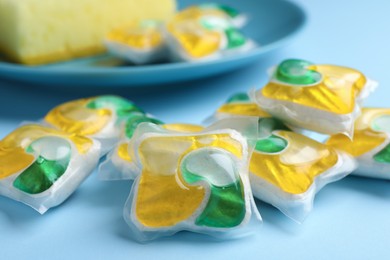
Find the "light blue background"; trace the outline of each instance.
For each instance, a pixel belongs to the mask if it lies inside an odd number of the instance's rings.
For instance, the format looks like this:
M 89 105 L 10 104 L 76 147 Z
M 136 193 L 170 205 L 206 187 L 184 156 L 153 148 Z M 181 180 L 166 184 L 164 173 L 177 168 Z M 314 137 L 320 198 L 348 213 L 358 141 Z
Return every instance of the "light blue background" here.
M 148 244 L 138 244 L 128 239 L 128 229 L 122 218 L 122 207 L 130 189 L 130 182 L 99 182 L 94 173 L 80 188 L 77 192 L 61 206 L 42 216 L 25 206 L 5 198 L 0 198 L 0 259 L 135 259 L 142 258 L 155 259 L 202 258 L 227 259 L 236 258 L 277 259 L 390 259 L 390 182 L 352 177 L 327 186 L 317 195 L 313 212 L 302 226 L 295 224 L 274 208 L 257 201 L 257 203 L 264 220 L 263 226 L 252 236 L 237 240 L 217 243 L 206 240 L 201 236 L 186 233 Z M 245 91 L 252 87 L 260 88 L 266 81 L 266 69 L 285 58 L 293 57 L 302 58 L 320 63 L 331 63 L 354 67 L 380 82 L 379 88 L 365 103 L 370 106 L 390 106 L 389 72 L 390 44 L 389 1 L 346 0 L 342 1 L 331 0 L 325 1 L 298 1 L 306 10 L 309 15 L 309 23 L 305 31 L 288 47 L 265 56 L 263 60 L 253 65 L 237 71 L 209 79 L 143 90 L 109 89 L 60 89 L 23 85 L 11 82 L 0 81 L 0 137 L 4 136 L 24 120 L 37 120 L 51 108 L 61 102 L 75 98 L 105 93 L 119 94 L 130 98 L 146 110 L 167 122 L 188 122 L 199 123 L 236 91 Z

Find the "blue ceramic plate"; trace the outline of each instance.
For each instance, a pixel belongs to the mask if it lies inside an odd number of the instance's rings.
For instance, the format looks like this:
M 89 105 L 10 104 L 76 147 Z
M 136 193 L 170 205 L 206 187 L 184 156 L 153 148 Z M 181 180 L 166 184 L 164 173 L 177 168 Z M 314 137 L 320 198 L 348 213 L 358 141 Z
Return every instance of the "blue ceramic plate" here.
M 249 15 L 249 22 L 243 30 L 247 36 L 257 42 L 261 46 L 250 51 L 227 57 L 218 60 L 192 63 L 171 63 L 142 66 L 135 66 L 123 65 L 121 61 L 107 55 L 93 57 L 74 60 L 67 62 L 44 66 L 31 67 L 4 62 L 0 62 L 0 77 L 33 83 L 56 86 L 60 85 L 83 86 L 89 87 L 106 86 L 131 87 L 161 84 L 201 78 L 232 70 L 241 67 L 259 59 L 262 55 L 287 43 L 301 30 L 305 23 L 306 19 L 305 13 L 300 7 L 293 3 L 285 1 L 267 0 L 223 0 L 216 1 L 236 8 Z M 190 5 L 199 3 L 199 1 L 191 0 L 179 0 L 180 8 Z

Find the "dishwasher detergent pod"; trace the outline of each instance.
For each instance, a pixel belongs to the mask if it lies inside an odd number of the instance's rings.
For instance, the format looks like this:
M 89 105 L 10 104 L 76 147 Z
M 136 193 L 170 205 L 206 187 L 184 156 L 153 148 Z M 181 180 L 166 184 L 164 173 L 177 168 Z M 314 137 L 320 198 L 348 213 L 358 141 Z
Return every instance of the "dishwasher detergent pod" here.
M 354 122 L 360 113 L 360 102 L 376 87 L 376 83 L 370 80 L 362 73 L 354 69 L 333 65 L 321 65 L 313 64 L 307 61 L 295 59 L 291 59 L 281 62 L 274 71 L 271 79 L 269 83 L 255 93 L 254 98 L 259 106 L 267 112 L 293 126 L 310 130 L 329 135 L 340 133 L 352 137 Z

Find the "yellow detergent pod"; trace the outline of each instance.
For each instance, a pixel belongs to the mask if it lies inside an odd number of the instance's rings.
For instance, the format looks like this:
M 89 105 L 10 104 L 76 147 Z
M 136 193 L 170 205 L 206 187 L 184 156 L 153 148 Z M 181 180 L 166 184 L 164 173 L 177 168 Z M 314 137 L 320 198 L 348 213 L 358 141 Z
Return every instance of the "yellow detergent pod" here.
M 132 24 L 114 29 L 107 36 L 104 42 L 109 52 L 118 57 L 133 63 L 136 64 L 144 64 L 159 61 L 167 58 L 167 53 L 166 44 L 163 35 L 163 22 L 156 20 L 143 20 Z
M 34 208 L 42 214 L 52 207 L 59 205 L 72 194 L 81 183 L 93 170 L 97 165 L 99 159 L 100 143 L 86 137 L 81 136 L 46 127 L 41 125 L 30 124 L 19 127 L 0 141 L 0 194 L 24 203 Z
M 352 140 L 346 138 L 342 135 L 333 135 L 327 140 L 327 144 L 350 154 L 358 161 L 358 169 L 352 174 L 368 177 L 384 179 L 390 179 L 390 109 L 384 108 L 362 108 L 362 114 L 356 121 Z
M 142 110 L 135 105 L 130 101 L 118 96 L 111 96 L 107 95 L 71 101 L 60 105 L 51 110 L 45 117 L 44 121 L 48 124 L 67 133 L 85 136 L 95 139 L 102 143 L 101 154 L 103 155 L 111 149 L 119 139 L 121 133 L 120 129 L 125 119 L 133 114 L 143 113 Z
M 249 116 L 244 114 L 240 116 L 235 115 L 231 117 L 222 119 L 214 123 L 210 128 L 215 129 L 223 129 L 228 128 L 237 130 L 246 136 L 248 140 L 254 147 L 251 154 L 249 168 L 252 191 L 255 197 L 273 205 L 293 220 L 300 223 L 306 218 L 312 209 L 315 195 L 326 184 L 336 181 L 344 177 L 355 169 L 355 163 L 352 157 L 329 146 L 311 139 L 301 134 L 293 132 L 281 121 L 273 117 Z M 256 133 L 253 133 L 253 121 L 257 124 Z
M 240 15 L 236 10 L 225 6 L 213 4 L 207 4 L 209 5 L 192 6 L 178 13 L 167 23 L 166 27 L 167 43 L 174 60 L 195 61 L 201 59 L 216 59 L 229 54 L 246 51 L 253 48 L 255 46 L 254 42 L 245 37 L 238 28 L 238 24 L 244 24 L 241 22 L 245 20 L 244 16 Z
M 353 128 L 354 122 L 360 113 L 360 102 L 374 90 L 377 84 L 368 78 L 362 73 L 354 69 L 332 65 L 316 65 L 304 60 L 290 59 L 282 62 L 275 70 L 269 83 L 254 94 L 254 98 L 259 106 L 267 112 L 293 126 L 331 135 L 341 133 L 351 137 L 353 132 Z
M 255 197 L 273 205 L 279 209 L 286 215 L 292 219 L 300 223 L 306 218 L 312 209 L 315 195 L 321 188 L 329 183 L 339 180 L 343 178 L 354 170 L 356 166 L 353 159 L 345 153 L 337 151 L 331 147 L 318 142 L 300 134 L 284 130 L 274 130 L 267 136 L 262 136 L 257 142 L 250 161 L 250 177 L 253 193 Z
M 174 234 L 179 231 L 184 230 L 218 236 L 230 237 L 247 225 L 252 216 L 260 218 L 253 203 L 247 171 L 248 155 L 247 143 L 244 137 L 235 130 L 204 131 L 193 133 L 184 133 L 168 130 L 161 126 L 146 123 L 139 125 L 136 131 L 137 141 L 132 143 L 134 152 L 133 159 L 138 166 L 140 172 L 134 183 L 124 210 L 124 218 L 129 225 L 136 240 L 144 241 Z M 173 128 L 177 129 L 177 125 Z

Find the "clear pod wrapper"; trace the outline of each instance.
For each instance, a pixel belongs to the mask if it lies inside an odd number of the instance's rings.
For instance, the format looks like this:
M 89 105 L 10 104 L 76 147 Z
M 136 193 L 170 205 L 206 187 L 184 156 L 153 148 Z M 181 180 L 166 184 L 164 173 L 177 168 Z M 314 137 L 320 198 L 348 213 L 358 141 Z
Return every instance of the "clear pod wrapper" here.
M 329 138 L 326 143 L 353 156 L 356 160 L 358 164 L 358 168 L 352 173 L 355 175 L 374 178 L 390 180 L 390 109 L 384 108 L 363 108 L 361 116 L 356 121 L 352 140 L 348 139 L 341 135 L 334 135 Z
M 143 242 L 165 236 L 169 236 L 184 230 L 213 236 L 213 237 L 229 239 L 239 237 L 253 229 L 253 224 L 249 229 L 249 224 L 252 220 L 260 224 L 261 218 L 254 203 L 249 181 L 248 170 L 249 150 L 247 140 L 238 132 L 232 129 L 218 130 L 209 129 L 196 133 L 180 133 L 168 130 L 158 125 L 147 123 L 141 123 L 136 130 L 137 139 L 132 143 L 133 157 L 140 171 L 133 185 L 124 209 L 124 218 L 132 231 L 132 235 L 135 240 Z
M 240 93 L 231 97 L 228 102 L 219 108 L 214 116 L 216 121 L 211 128 L 232 128 L 241 131 L 237 126 L 246 125 L 245 120 L 257 122 L 258 126 L 255 140 L 251 139 L 254 145 L 249 164 L 250 179 L 253 195 L 257 198 L 276 207 L 287 216 L 299 223 L 303 222 L 313 208 L 313 203 L 316 193 L 327 184 L 341 179 L 353 171 L 356 167 L 355 162 L 351 156 L 344 152 L 335 149 L 293 131 L 281 121 L 264 112 L 252 108 L 248 95 Z
M 140 123 L 147 122 L 159 125 L 165 129 L 178 132 L 198 132 L 203 130 L 204 128 L 199 125 L 180 123 L 166 124 L 150 115 L 139 113 L 131 116 L 127 119 L 123 129 L 123 134 L 121 139 L 113 150 L 108 153 L 104 162 L 100 164 L 98 174 L 100 180 L 108 181 L 113 180 L 133 180 L 137 177 L 139 170 L 132 157 L 131 158 L 132 151 L 128 150 L 133 146 L 132 142 L 137 140 L 138 136 L 134 136 L 135 130 Z
M 43 122 L 47 125 L 61 130 L 70 134 L 74 134 L 84 136 L 95 139 L 101 143 L 101 157 L 110 151 L 120 139 L 121 135 L 121 129 L 125 119 L 135 113 L 143 113 L 141 109 L 132 102 L 122 97 L 109 95 L 105 95 L 90 98 L 85 98 L 64 103 L 52 109 L 44 118 Z
M 225 17 L 223 18 L 227 20 L 235 27 L 240 28 L 244 27 L 247 23 L 248 18 L 247 15 L 234 8 L 230 6 L 216 3 L 206 3 L 195 6 L 189 8 L 195 9 L 194 12 L 196 12 L 196 9 L 200 9 L 207 15 Z
M 69 197 L 90 173 L 94 170 L 98 163 L 100 152 L 100 143 L 94 140 L 89 138 L 68 133 L 36 124 L 27 124 L 16 129 L 0 141 L 0 194 L 30 206 L 42 214 L 51 208 L 60 204 Z
M 354 69 L 333 65 L 321 65 L 313 64 L 307 61 L 295 59 L 290 59 L 282 62 L 273 72 L 272 77 L 269 83 L 261 89 L 251 94 L 258 105 L 264 110 L 294 127 L 306 129 L 320 133 L 331 135 L 341 133 L 346 135 L 352 138 L 354 122 L 360 114 L 361 101 L 365 98 L 376 88 L 377 83 L 369 79 L 362 73 Z
M 217 5 L 209 4 L 211 5 L 192 6 L 178 13 L 166 24 L 165 33 L 165 37 L 173 60 L 184 61 L 189 61 L 208 60 L 217 59 L 229 55 L 247 51 L 253 49 L 256 45 L 253 41 L 246 37 L 235 24 L 233 19 L 225 12 L 219 9 L 210 8 Z
M 125 60 L 138 65 L 151 63 L 161 61 L 168 58 L 166 42 L 164 38 L 163 29 L 164 25 L 162 21 L 152 20 L 143 20 L 129 25 L 118 28 L 110 32 L 105 39 L 104 43 L 108 50 L 111 54 Z
M 218 108 L 214 114 L 205 120 L 205 124 L 210 124 L 223 119 L 230 118 L 237 118 L 241 117 L 248 118 L 252 118 L 250 117 L 256 118 L 271 117 L 271 115 L 265 111 L 260 108 L 256 103 L 257 102 L 252 101 L 250 95 L 246 93 L 236 93 L 230 97 L 227 101 Z

